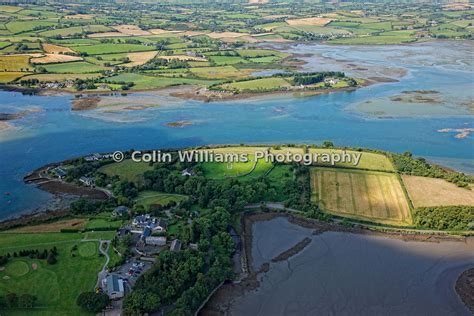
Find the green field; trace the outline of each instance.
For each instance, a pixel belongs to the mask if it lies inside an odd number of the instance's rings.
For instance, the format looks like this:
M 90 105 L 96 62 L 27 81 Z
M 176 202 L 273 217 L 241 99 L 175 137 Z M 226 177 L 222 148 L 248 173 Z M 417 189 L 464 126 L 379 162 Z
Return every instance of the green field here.
M 144 51 L 148 51 L 155 50 L 155 46 L 148 46 L 137 44 L 121 44 L 112 43 L 108 44 L 99 44 L 87 46 L 70 46 L 76 51 L 82 53 L 86 53 L 90 55 L 95 55 L 116 53 L 137 52 Z
M 248 61 L 238 56 L 210 56 L 209 59 L 214 63 L 219 66 L 224 65 L 230 65 L 242 63 L 247 63 Z
M 10 22 L 6 24 L 6 27 L 10 32 L 15 33 L 20 33 L 24 32 L 31 31 L 37 28 L 45 28 L 47 27 L 56 25 L 58 23 L 55 21 L 13 21 L 15 22 Z
M 93 73 L 97 73 L 108 68 L 101 66 L 82 61 L 77 62 L 61 63 L 56 64 L 42 65 L 48 72 L 55 73 L 73 73 L 78 74 Z
M 86 223 L 85 228 L 88 230 L 115 230 L 121 227 L 123 223 L 123 221 L 119 220 L 106 219 L 100 218 L 95 218 L 91 219 Z
M 186 84 L 209 85 L 215 82 L 213 81 L 188 78 L 180 78 L 153 76 L 131 73 L 123 73 L 119 75 L 109 78 L 110 81 L 115 82 L 134 82 L 135 84 L 131 89 L 152 89 L 161 88 L 169 86 Z
M 48 37 L 55 37 L 59 35 L 60 36 L 65 37 L 85 32 L 89 33 L 90 32 L 105 32 L 113 30 L 109 27 L 102 25 L 88 25 L 86 26 L 79 26 L 50 30 L 39 33 L 41 36 Z
M 269 78 L 266 78 L 250 80 L 241 81 L 223 84 L 220 87 L 226 90 L 241 92 L 260 92 L 277 90 L 291 87 L 291 85 L 285 78 L 277 77 L 273 77 Z
M 213 162 L 201 163 L 200 167 L 203 171 L 204 175 L 209 178 L 219 180 L 227 178 L 234 178 L 241 177 L 245 176 L 245 178 L 257 178 L 261 176 L 265 175 L 266 172 L 270 170 L 272 166 L 272 162 L 265 162 L 262 158 L 255 164 L 253 155 L 248 155 L 249 161 L 247 162 L 243 162 L 223 163 Z
M 143 173 L 150 170 L 154 168 L 147 163 L 143 162 L 134 162 L 130 158 L 119 163 L 112 163 L 104 166 L 99 169 L 99 171 L 104 173 L 109 176 L 119 176 L 121 180 L 126 180 L 130 182 L 141 183 L 143 180 Z
M 182 201 L 187 199 L 187 196 L 183 195 L 165 193 L 161 192 L 153 191 L 141 191 L 139 195 L 135 200 L 136 205 L 143 205 L 146 211 L 149 209 L 150 205 L 159 204 L 163 206 L 168 204 L 173 201 L 178 203 Z
M 2 296 L 9 292 L 14 292 L 18 294 L 31 294 L 39 297 L 36 305 L 39 309 L 26 311 L 20 310 L 14 310 L 6 311 L 6 315 L 87 315 L 74 303 L 80 292 L 93 290 L 97 277 L 97 273 L 105 262 L 104 258 L 98 256 L 98 242 L 81 243 L 85 235 L 77 233 L 40 233 L 28 234 L 0 233 L 0 255 L 16 252 L 22 249 L 50 249 L 55 246 L 58 252 L 57 263 L 53 265 L 46 264 L 46 260 L 32 259 L 26 257 L 12 258 L 7 264 L 4 271 L 0 271 L 0 295 Z M 78 251 L 73 250 L 74 245 L 78 247 Z M 32 266 L 36 264 L 36 270 Z M 77 254 L 72 256 L 73 252 Z
M 395 170 L 390 160 L 385 155 L 376 153 L 366 152 L 358 152 L 350 150 L 344 150 L 349 154 L 355 154 L 362 153 L 359 164 L 355 166 L 351 163 L 337 163 L 336 166 L 341 167 L 374 170 L 383 171 L 387 171 L 391 172 Z M 320 154 L 335 153 L 342 154 L 342 150 L 338 149 L 314 148 L 310 148 L 308 153 L 316 153 Z M 320 165 L 328 165 L 321 161 L 317 163 Z

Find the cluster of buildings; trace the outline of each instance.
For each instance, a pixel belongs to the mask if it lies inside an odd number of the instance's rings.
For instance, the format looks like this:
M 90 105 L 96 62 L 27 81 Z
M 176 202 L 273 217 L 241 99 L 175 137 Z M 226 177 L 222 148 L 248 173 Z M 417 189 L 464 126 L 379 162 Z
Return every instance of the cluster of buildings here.
M 74 81 L 72 80 L 66 80 L 62 82 L 55 82 L 41 83 L 37 86 L 39 86 L 39 88 L 52 89 L 60 89 L 72 87 L 74 85 Z

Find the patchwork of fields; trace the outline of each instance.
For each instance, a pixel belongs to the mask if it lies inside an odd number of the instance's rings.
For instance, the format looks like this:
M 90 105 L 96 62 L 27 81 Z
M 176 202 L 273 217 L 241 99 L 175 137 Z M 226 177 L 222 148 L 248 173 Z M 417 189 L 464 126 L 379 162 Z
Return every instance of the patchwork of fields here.
M 395 225 L 410 225 L 412 222 L 410 208 L 401 184 L 399 180 L 395 174 L 367 171 L 348 170 L 329 168 L 312 168 L 311 173 L 312 201 L 318 204 L 323 210 L 333 214 L 359 219 Z

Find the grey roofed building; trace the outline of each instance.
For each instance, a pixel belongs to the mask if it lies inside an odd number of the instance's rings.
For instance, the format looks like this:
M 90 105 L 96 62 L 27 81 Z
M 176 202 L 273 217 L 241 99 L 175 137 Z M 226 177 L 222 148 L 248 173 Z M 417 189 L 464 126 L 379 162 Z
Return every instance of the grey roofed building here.
M 79 181 L 83 183 L 84 185 L 88 186 L 92 186 L 94 183 L 94 179 L 90 177 L 89 177 L 84 176 L 80 177 Z
M 118 299 L 123 297 L 125 293 L 125 291 L 123 279 L 120 278 L 116 275 L 108 275 L 106 279 L 107 288 L 107 293 L 111 299 Z
M 176 239 L 172 241 L 170 248 L 171 251 L 177 251 L 181 250 L 181 241 L 177 239 Z
M 145 244 L 148 245 L 158 246 L 162 246 L 166 245 L 167 238 L 163 236 L 158 237 L 150 236 L 145 238 Z

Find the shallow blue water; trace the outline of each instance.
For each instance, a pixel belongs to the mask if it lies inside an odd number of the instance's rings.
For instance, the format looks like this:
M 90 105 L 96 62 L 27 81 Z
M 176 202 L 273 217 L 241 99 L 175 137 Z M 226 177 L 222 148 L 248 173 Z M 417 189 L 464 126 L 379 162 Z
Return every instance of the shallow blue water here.
M 30 114 L 24 118 L 13 122 L 16 130 L 0 132 L 0 193 L 0 219 L 26 212 L 41 206 L 49 200 L 49 195 L 31 186 L 24 185 L 21 180 L 25 174 L 44 164 L 94 152 L 104 152 L 117 150 L 161 148 L 224 143 L 319 143 L 325 140 L 331 140 L 337 145 L 368 147 L 400 152 L 408 150 L 467 172 L 474 173 L 474 142 L 472 136 L 457 140 L 454 133 L 438 133 L 438 129 L 473 127 L 473 117 L 466 111 L 457 107 L 455 98 L 472 100 L 473 70 L 469 62 L 470 55 L 464 56 L 468 63 L 463 65 L 456 55 L 451 64 L 441 57 L 443 64 L 436 68 L 432 64 L 424 65 L 418 62 L 417 46 L 404 46 L 398 49 L 404 51 L 416 50 L 412 55 L 413 63 L 404 54 L 400 62 L 400 52 L 392 48 L 393 54 L 384 47 L 383 54 L 331 47 L 313 48 L 304 45 L 305 50 L 321 51 L 328 56 L 335 55 L 360 61 L 364 57 L 367 63 L 378 68 L 383 61 L 389 67 L 402 67 L 408 71 L 397 83 L 378 84 L 349 93 L 344 92 L 299 99 L 287 97 L 208 103 L 193 101 L 178 101 L 168 105 L 170 99 L 151 94 L 134 94 L 144 98 L 155 98 L 162 107 L 113 114 L 94 111 L 72 112 L 70 102 L 73 96 L 25 96 L 15 92 L 0 92 L 0 112 L 12 112 L 33 107 L 40 107 L 44 111 Z M 433 89 L 441 91 L 445 97 L 454 101 L 446 106 L 446 113 L 429 113 L 382 119 L 369 116 L 356 111 L 357 104 L 369 100 L 379 100 L 406 90 Z M 191 120 L 195 124 L 184 128 L 169 128 L 164 123 L 180 120 Z M 427 49 L 435 54 L 440 49 L 434 46 Z M 336 65 L 327 63 L 321 69 Z M 2 192 L 12 192 L 9 197 Z

